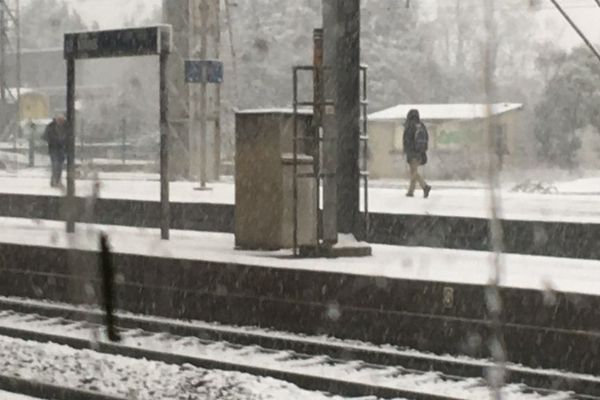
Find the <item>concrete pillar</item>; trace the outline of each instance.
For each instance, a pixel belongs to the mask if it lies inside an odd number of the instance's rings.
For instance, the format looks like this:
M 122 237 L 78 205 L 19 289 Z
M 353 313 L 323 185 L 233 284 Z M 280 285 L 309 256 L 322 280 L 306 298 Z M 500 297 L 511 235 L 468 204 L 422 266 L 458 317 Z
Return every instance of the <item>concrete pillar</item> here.
M 174 50 L 169 60 L 168 71 L 169 90 L 171 101 L 169 111 L 169 121 L 172 131 L 172 145 L 171 176 L 189 179 L 200 177 L 200 137 L 201 116 L 206 113 L 207 129 L 207 177 L 212 180 L 217 177 L 217 168 L 220 151 L 220 88 L 216 85 L 206 85 L 206 112 L 201 110 L 202 96 L 202 85 L 188 85 L 184 78 L 184 59 L 196 58 L 219 59 L 220 42 L 220 0 L 163 0 L 163 10 L 164 22 L 173 26 L 173 38 Z
M 335 103 L 334 115 L 326 112 L 325 135 L 337 138 L 336 200 L 337 204 L 337 227 L 339 233 L 357 233 L 360 228 L 359 200 L 360 196 L 359 154 L 360 148 L 360 0 L 323 0 L 324 52 L 325 63 L 330 69 L 325 79 L 326 96 L 333 99 Z M 324 207 L 327 207 L 327 187 L 324 187 Z
M 170 55 L 167 67 L 167 86 L 169 93 L 170 103 L 167 117 L 171 130 L 170 152 L 173 156 L 170 161 L 170 179 L 184 178 L 191 179 L 190 160 L 191 150 L 189 132 L 190 104 L 190 93 L 184 78 L 184 60 L 189 58 L 190 48 L 190 29 L 189 25 L 190 17 L 190 0 L 163 0 L 163 22 L 173 26 L 173 50 Z
M 220 129 L 220 85 L 214 84 L 195 84 L 190 87 L 192 99 L 191 126 L 190 139 L 193 151 L 191 165 L 193 176 L 201 177 L 203 158 L 206 168 L 204 172 L 206 179 L 211 180 L 218 179 L 220 159 L 221 134 Z M 191 0 L 190 51 L 191 58 L 200 59 L 211 59 L 216 60 L 220 58 L 220 0 Z

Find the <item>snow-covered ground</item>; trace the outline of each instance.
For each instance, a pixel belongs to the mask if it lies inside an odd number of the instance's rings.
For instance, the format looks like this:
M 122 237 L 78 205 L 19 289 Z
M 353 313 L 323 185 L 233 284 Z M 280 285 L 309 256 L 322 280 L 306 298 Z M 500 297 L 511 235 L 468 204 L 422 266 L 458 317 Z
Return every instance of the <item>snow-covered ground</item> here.
M 31 342 L 0 336 L 0 373 L 21 378 L 62 385 L 140 400 L 177 400 L 181 399 L 196 400 L 228 399 L 232 400 L 259 399 L 315 399 L 342 399 L 317 392 L 306 391 L 286 382 L 264 377 L 258 377 L 242 373 L 203 369 L 187 365 L 180 366 L 103 354 L 85 350 L 77 350 L 64 346 Z
M 405 198 L 404 193 L 406 185 L 403 181 L 381 182 L 374 181 L 369 191 L 369 206 L 371 212 L 488 218 L 490 214 L 489 209 L 489 197 L 486 185 L 474 182 L 432 182 L 434 188 L 430 198 L 426 200 L 419 197 L 420 193 L 414 198 Z M 503 188 L 501 205 L 503 217 L 507 219 L 549 221 L 560 221 L 582 223 L 600 223 L 600 208 L 598 204 L 600 197 L 600 177 L 555 183 L 558 194 L 544 194 L 513 192 L 511 184 Z M 102 184 L 101 197 L 105 198 L 159 201 L 159 183 L 153 174 L 131 173 L 129 174 L 101 174 Z M 192 182 L 173 182 L 170 186 L 172 202 L 199 202 L 223 204 L 235 204 L 235 188 L 230 179 L 223 182 L 210 184 L 211 191 L 200 191 L 194 190 L 199 184 Z M 46 172 L 42 170 L 26 170 L 10 174 L 6 172 L 0 173 L 0 193 L 63 195 L 60 190 L 50 188 L 46 177 Z M 92 181 L 88 180 L 77 181 L 77 192 L 81 197 L 91 194 Z
M 99 229 L 109 233 L 114 250 L 120 253 L 219 262 L 225 262 L 275 268 L 334 272 L 348 274 L 387 277 L 392 278 L 486 285 L 490 279 L 492 254 L 487 252 L 380 245 L 373 245 L 373 256 L 368 258 L 332 259 L 313 259 L 307 260 L 282 258 L 282 253 L 239 251 L 234 250 L 234 236 L 230 234 L 184 231 L 172 231 L 171 241 L 161 241 L 158 230 L 115 226 L 99 226 L 78 224 L 78 234 L 66 235 L 63 223 L 10 218 L 0 218 L 0 242 L 7 243 L 65 248 L 97 249 L 98 243 L 97 233 Z M 564 291 L 600 295 L 600 261 L 507 254 L 502 257 L 504 265 L 502 285 L 509 287 Z
M 5 400 L 44 400 L 42 399 L 27 396 L 13 393 L 0 390 L 0 399 Z
M 375 344 L 368 342 L 351 339 L 344 339 L 327 335 L 311 335 L 255 326 L 247 326 L 227 325 L 216 322 L 208 322 L 197 320 L 177 320 L 163 317 L 143 315 L 129 312 L 119 311 L 117 316 L 133 318 L 153 323 L 174 325 L 188 329 L 206 329 L 226 335 L 244 333 L 263 338 L 273 338 L 293 341 L 297 343 L 303 343 L 308 346 L 315 345 L 324 345 L 338 349 L 338 354 L 343 353 L 342 349 L 347 350 L 346 355 L 353 351 L 380 352 L 390 355 L 396 355 L 402 357 L 412 357 L 434 361 L 448 361 L 485 368 L 493 365 L 493 361 L 488 359 L 478 359 L 463 355 L 437 354 L 417 350 L 390 344 Z M 12 302 L 19 305 L 24 303 L 34 307 L 49 307 L 67 314 L 70 310 L 100 313 L 105 311 L 97 307 L 85 305 L 75 305 L 45 300 L 35 300 L 26 298 L 8 297 L 0 297 L 0 302 L 6 305 Z M 544 375 L 556 379 L 561 379 L 565 378 L 584 381 L 596 382 L 600 381 L 600 377 L 554 369 L 546 369 L 532 368 L 519 364 L 511 363 L 509 359 L 506 366 L 509 370 Z M 50 319 L 44 323 L 43 317 L 39 317 L 40 325 L 35 326 L 36 320 L 31 318 L 17 319 L 25 314 L 4 311 L 0 311 L 0 319 L 6 322 L 6 317 L 14 316 L 19 322 L 11 321 L 11 325 L 25 323 L 29 326 L 34 325 L 34 330 L 38 331 L 55 326 L 54 322 L 62 324 L 62 328 L 66 328 L 60 318 Z M 106 338 L 104 327 L 100 333 L 92 333 L 93 325 L 78 325 L 76 329 L 88 329 L 86 337 L 96 340 L 101 337 Z M 54 334 L 59 333 L 54 330 L 49 331 Z M 162 338 L 168 338 L 172 336 L 166 335 Z M 165 349 L 163 344 L 160 349 Z
M 142 333 L 138 330 L 122 331 L 123 339 L 120 345 L 142 349 L 158 350 L 200 359 L 226 362 L 253 367 L 265 368 L 272 371 L 282 371 L 368 385 L 374 385 L 406 391 L 448 396 L 468 400 L 479 400 L 488 396 L 489 388 L 481 375 L 462 379 L 453 379 L 435 371 L 427 371 L 421 372 L 406 370 L 400 365 L 396 367 L 369 364 L 359 360 L 345 359 L 331 359 L 328 355 L 304 356 L 288 351 L 275 351 L 255 346 L 239 346 L 224 342 L 211 342 L 193 337 L 180 337 L 171 335 Z M 0 312 L 0 321 L 16 329 L 82 339 L 88 339 L 101 337 L 97 330 L 102 328 L 93 325 L 48 319 L 34 319 L 31 315 Z M 503 394 L 504 399 L 534 400 L 543 398 L 556 400 L 569 398 L 568 393 L 557 393 L 548 397 L 534 393 L 524 393 L 522 385 L 510 384 L 504 387 Z

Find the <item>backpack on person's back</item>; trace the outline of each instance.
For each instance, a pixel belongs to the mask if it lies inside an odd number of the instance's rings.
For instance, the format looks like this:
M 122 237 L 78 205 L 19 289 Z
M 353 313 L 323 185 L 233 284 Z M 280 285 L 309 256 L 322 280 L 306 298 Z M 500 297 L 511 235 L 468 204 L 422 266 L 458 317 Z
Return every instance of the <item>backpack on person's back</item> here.
M 423 123 L 419 122 L 416 126 L 415 132 L 414 145 L 414 150 L 419 153 L 423 153 L 427 152 L 428 148 L 429 135 Z

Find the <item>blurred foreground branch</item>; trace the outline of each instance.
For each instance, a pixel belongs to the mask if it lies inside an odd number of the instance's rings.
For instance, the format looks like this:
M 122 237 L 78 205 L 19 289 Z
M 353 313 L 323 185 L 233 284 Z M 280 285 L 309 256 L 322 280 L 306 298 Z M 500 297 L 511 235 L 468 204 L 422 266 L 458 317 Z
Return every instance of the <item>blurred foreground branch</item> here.
M 501 205 L 499 177 L 500 163 L 496 146 L 498 145 L 493 127 L 492 114 L 492 105 L 494 98 L 494 82 L 496 38 L 496 28 L 494 16 L 494 0 L 485 0 L 484 6 L 486 37 L 484 48 L 484 65 L 483 82 L 487 105 L 485 125 L 485 131 L 488 142 L 488 176 L 490 196 L 490 206 L 491 216 L 489 233 L 493 251 L 492 274 L 489 286 L 486 291 L 486 304 L 489 317 L 491 321 L 491 337 L 489 343 L 490 352 L 494 361 L 494 366 L 488 373 L 488 380 L 494 400 L 502 400 L 502 389 L 505 379 L 506 352 L 501 319 L 502 305 L 499 286 L 502 278 L 502 261 L 503 235 L 501 221 Z

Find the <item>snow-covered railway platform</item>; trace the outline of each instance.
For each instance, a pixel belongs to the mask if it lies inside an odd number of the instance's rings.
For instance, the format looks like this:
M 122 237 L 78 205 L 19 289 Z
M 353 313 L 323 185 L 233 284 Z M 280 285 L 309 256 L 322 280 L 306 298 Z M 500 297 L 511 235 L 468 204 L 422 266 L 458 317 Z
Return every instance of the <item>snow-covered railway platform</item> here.
M 429 199 L 406 198 L 401 187 L 382 183 L 370 189 L 370 227 L 368 239 L 373 243 L 471 250 L 489 250 L 489 199 L 484 186 L 459 184 L 455 186 L 440 182 Z M 592 180 L 574 184 L 564 184 L 557 194 L 516 193 L 507 189 L 502 192 L 502 213 L 505 250 L 510 253 L 589 259 L 600 259 L 598 240 L 600 236 L 600 208 L 598 204 L 598 193 L 593 193 L 600 180 Z M 78 180 L 77 193 L 80 197 L 77 205 L 79 220 L 97 223 L 144 227 L 158 227 L 160 222 L 159 185 L 152 175 L 134 174 L 110 174 L 103 177 L 100 198 L 91 210 L 87 205 L 85 197 L 91 193 L 92 181 Z M 211 191 L 195 191 L 196 184 L 189 182 L 172 182 L 171 187 L 172 213 L 172 227 L 178 229 L 233 233 L 235 188 L 232 183 L 211 184 Z M 0 176 L 0 216 L 57 220 L 64 218 L 61 195 L 59 190 L 49 188 L 47 179 L 37 176 Z
M 185 231 L 174 231 L 170 241 L 160 241 L 158 230 L 115 226 L 78 225 L 78 234 L 66 236 L 62 222 L 1 218 L 0 227 L 0 294 L 76 303 L 93 302 L 98 292 L 98 233 L 101 229 L 109 235 L 117 268 L 118 306 L 127 311 L 176 318 L 195 319 L 241 325 L 252 325 L 310 334 L 323 334 L 384 344 L 389 343 L 431 352 L 485 356 L 488 350 L 489 324 L 486 318 L 486 287 L 490 274 L 491 254 L 486 252 L 379 245 L 373 245 L 373 257 L 352 259 L 292 259 L 287 252 L 250 252 L 233 250 L 234 240 L 232 234 Z M 501 292 L 503 303 L 503 331 L 510 360 L 531 366 L 553 368 L 596 374 L 600 372 L 600 362 L 597 356 L 600 340 L 597 328 L 600 322 L 600 261 L 507 254 L 502 257 L 504 267 Z

